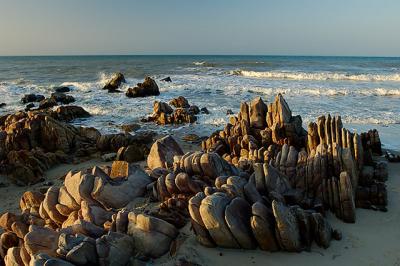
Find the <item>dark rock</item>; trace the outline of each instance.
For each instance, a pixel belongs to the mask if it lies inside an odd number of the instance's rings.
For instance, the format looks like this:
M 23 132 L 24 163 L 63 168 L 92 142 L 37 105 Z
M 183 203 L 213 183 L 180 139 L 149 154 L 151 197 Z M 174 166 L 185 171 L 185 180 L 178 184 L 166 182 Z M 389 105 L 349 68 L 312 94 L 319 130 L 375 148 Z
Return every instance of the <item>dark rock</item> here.
M 226 115 L 233 115 L 234 114 L 232 110 L 230 109 L 229 108 L 226 112 Z
M 209 114 L 210 113 L 206 107 L 204 107 L 200 109 L 200 112 L 203 114 Z
M 2 108 L 6 106 L 6 103 L 0 103 L 0 108 Z
M 171 78 L 169 76 L 167 77 L 160 80 L 160 81 L 171 82 L 172 82 Z
M 58 86 L 60 87 L 55 87 L 54 90 L 55 92 L 60 93 L 64 93 L 69 92 L 71 91 L 69 87 L 65 86 Z
M 28 111 L 35 107 L 36 106 L 32 103 L 30 103 L 26 105 L 25 110 L 26 111 Z
M 25 94 L 21 100 L 22 103 L 27 104 L 25 103 L 35 102 L 39 102 L 45 99 L 46 98 L 42 95 L 36 94 L 26 94 L 26 96 Z
M 90 117 L 91 115 L 85 110 L 82 107 L 78 106 L 59 106 L 52 114 L 53 117 L 59 120 L 68 122 L 74 120 L 72 119 Z
M 63 93 L 56 92 L 51 94 L 51 98 L 53 98 L 56 102 L 64 104 L 68 104 L 74 102 L 75 100 L 73 96 L 68 95 L 64 93 Z
M 126 96 L 132 98 L 140 97 L 153 96 L 157 96 L 160 94 L 158 85 L 157 84 L 152 78 L 148 77 L 146 77 L 143 83 L 139 83 L 133 88 L 129 88 L 126 93 Z
M 120 87 L 121 83 L 125 83 L 126 81 L 123 74 L 118 72 L 119 73 L 115 73 L 110 81 L 109 80 L 103 88 L 103 90 L 108 90 L 108 92 L 116 92 L 119 87 Z
M 41 101 L 40 101 L 39 105 L 39 109 L 42 109 L 51 108 L 57 105 L 57 101 L 53 98 L 47 98 L 45 99 Z
M 142 127 L 138 124 L 133 123 L 131 124 L 127 124 L 121 125 L 121 129 L 125 132 L 129 133 L 130 132 L 136 131 Z

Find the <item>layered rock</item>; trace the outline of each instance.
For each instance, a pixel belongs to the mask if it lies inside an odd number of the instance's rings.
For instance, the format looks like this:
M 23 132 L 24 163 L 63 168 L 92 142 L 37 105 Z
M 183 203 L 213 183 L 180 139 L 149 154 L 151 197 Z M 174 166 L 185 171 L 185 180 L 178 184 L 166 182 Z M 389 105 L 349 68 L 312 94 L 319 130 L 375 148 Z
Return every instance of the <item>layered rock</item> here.
M 208 139 L 202 143 L 203 150 L 217 152 L 229 161 L 238 166 L 239 164 L 243 165 L 253 161 L 258 162 L 268 162 L 273 156 L 274 145 L 280 146 L 287 143 L 296 147 L 301 148 L 305 146 L 306 138 L 306 132 L 302 127 L 302 121 L 300 116 L 292 116 L 291 112 L 286 102 L 280 94 L 275 99 L 275 101 L 267 106 L 261 98 L 256 98 L 249 103 L 241 103 L 240 111 L 237 117 L 232 116 L 223 131 L 216 132 Z

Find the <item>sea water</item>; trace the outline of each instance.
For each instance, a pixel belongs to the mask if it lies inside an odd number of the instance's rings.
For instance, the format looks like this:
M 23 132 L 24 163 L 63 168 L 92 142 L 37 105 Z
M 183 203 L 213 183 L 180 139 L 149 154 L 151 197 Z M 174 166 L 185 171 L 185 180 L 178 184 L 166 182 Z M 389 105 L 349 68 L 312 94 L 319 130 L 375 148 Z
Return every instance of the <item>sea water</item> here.
M 228 120 L 227 109 L 238 112 L 240 103 L 258 96 L 270 103 L 278 92 L 283 94 L 294 115 L 301 114 L 305 128 L 308 122 L 315 121 L 317 117 L 324 114 L 341 115 L 344 126 L 353 131 L 361 132 L 374 128 L 378 129 L 385 148 L 400 150 L 400 58 L 356 57 L 307 57 L 285 56 L 56 56 L 44 57 L 0 57 L 0 102 L 7 103 L 6 107 L 0 109 L 0 115 L 24 109 L 24 105 L 19 101 L 24 94 L 32 93 L 50 95 L 54 86 L 68 86 L 73 90 L 69 93 L 77 99 L 75 104 L 83 107 L 93 115 L 91 118 L 75 120 L 74 124 L 97 127 L 103 133 L 120 132 L 120 125 L 130 123 L 139 123 L 140 119 L 151 113 L 153 102 L 157 100 L 166 101 L 181 95 L 187 98 L 191 104 L 207 108 L 211 114 L 201 114 L 196 124 L 180 126 L 156 126 L 152 124 L 142 124 L 142 130 L 152 129 L 162 133 L 180 130 L 206 135 L 224 126 Z M 127 98 L 124 93 L 109 93 L 101 89 L 115 71 L 124 73 L 127 83 L 121 87 L 122 92 L 142 81 L 146 75 L 153 77 L 157 82 L 161 92 L 161 96 L 141 98 Z M 158 80 L 171 76 L 172 82 L 162 82 Z

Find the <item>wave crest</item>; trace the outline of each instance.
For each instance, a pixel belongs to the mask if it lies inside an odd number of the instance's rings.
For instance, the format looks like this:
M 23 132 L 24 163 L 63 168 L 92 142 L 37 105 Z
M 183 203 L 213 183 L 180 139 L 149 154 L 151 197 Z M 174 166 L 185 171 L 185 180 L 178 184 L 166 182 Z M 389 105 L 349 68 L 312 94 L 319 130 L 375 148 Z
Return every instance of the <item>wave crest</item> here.
M 330 80 L 368 81 L 391 81 L 400 82 L 400 73 L 388 74 L 353 74 L 330 72 L 288 72 L 266 71 L 256 71 L 238 70 L 234 70 L 229 72 L 229 74 L 233 75 L 258 78 L 275 79 L 303 80 L 315 80 L 319 81 Z

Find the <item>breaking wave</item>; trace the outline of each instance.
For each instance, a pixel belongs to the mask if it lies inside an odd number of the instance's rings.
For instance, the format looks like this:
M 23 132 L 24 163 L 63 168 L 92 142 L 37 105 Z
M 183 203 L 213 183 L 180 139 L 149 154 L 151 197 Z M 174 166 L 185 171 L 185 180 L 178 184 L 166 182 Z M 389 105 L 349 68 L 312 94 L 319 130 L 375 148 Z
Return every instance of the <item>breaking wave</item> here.
M 374 81 L 391 81 L 400 82 L 400 73 L 388 74 L 353 74 L 330 72 L 288 72 L 266 71 L 256 71 L 238 70 L 234 70 L 229 72 L 229 74 L 234 75 L 249 77 L 269 79 L 277 79 L 300 80 L 315 80 L 319 81 L 330 80 L 367 81 L 373 82 Z

